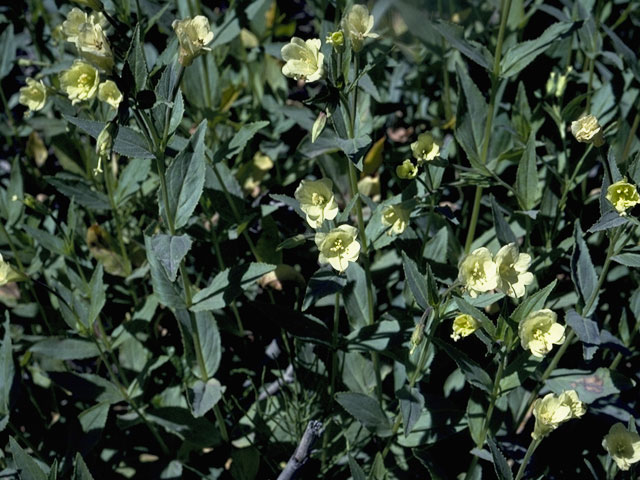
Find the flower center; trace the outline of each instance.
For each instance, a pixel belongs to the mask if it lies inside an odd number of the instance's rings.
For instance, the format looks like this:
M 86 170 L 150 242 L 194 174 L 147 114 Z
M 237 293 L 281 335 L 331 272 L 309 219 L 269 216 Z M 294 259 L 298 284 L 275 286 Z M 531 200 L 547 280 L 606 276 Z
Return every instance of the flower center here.
M 315 192 L 311 194 L 311 200 L 313 205 L 316 206 L 323 206 L 326 202 L 326 201 L 325 197 Z
M 90 90 L 92 82 L 91 79 L 90 75 L 86 73 L 84 73 L 79 76 L 78 81 L 78 85 L 80 89 L 81 89 L 86 93 Z
M 331 251 L 337 253 L 339 256 L 345 249 L 345 247 L 341 239 L 338 239 L 334 241 L 333 245 L 330 249 Z
M 480 262 L 476 262 L 473 267 L 471 274 L 472 279 L 476 281 L 478 281 L 484 278 L 484 272 L 481 266 Z

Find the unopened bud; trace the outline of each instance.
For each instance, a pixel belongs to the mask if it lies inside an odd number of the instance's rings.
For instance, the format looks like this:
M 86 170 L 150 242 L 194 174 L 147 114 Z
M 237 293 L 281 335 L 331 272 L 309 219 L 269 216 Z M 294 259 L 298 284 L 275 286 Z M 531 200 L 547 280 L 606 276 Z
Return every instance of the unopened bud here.
M 411 347 L 409 353 L 412 356 L 415 350 L 419 346 L 422 341 L 424 337 L 424 331 L 425 325 L 423 322 L 419 322 L 415 327 L 410 339 Z
M 312 129 L 312 133 L 311 142 L 314 143 L 320 135 L 324 129 L 327 121 L 327 116 L 325 112 L 320 112 L 313 125 Z

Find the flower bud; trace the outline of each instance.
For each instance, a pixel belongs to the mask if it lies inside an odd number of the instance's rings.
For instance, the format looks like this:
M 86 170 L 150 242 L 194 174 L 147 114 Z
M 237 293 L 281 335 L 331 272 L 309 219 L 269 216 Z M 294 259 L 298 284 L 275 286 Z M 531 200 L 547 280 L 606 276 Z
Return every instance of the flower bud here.
M 592 115 L 586 115 L 571 123 L 571 131 L 577 141 L 584 143 L 593 143 L 595 147 L 599 147 L 605 144 L 602 132 L 602 127 L 600 126 L 596 117 Z
M 0 287 L 8 283 L 25 279 L 23 275 L 13 269 L 9 263 L 5 261 L 0 253 Z
M 422 341 L 424 337 L 424 333 L 425 325 L 423 322 L 419 322 L 415 327 L 412 333 L 410 341 L 411 347 L 409 353 L 412 356 L 415 350 L 419 346 Z
M 327 121 L 327 116 L 325 112 L 320 112 L 313 125 L 311 134 L 311 142 L 314 143 L 320 135 L 324 129 Z
M 41 80 L 37 81 L 32 78 L 26 78 L 26 86 L 20 88 L 19 103 L 26 106 L 31 111 L 37 111 L 42 109 L 45 105 L 47 97 L 47 91 L 45 86 Z
M 326 43 L 332 45 L 335 52 L 340 53 L 344 52 L 345 46 L 344 38 L 344 34 L 342 30 L 338 30 L 329 34 L 326 38 Z
M 212 50 L 206 46 L 213 40 L 213 34 L 210 29 L 209 21 L 206 16 L 199 15 L 193 18 L 186 18 L 182 20 L 174 20 L 172 26 L 177 36 L 180 48 L 179 51 L 179 61 L 181 65 L 185 67 L 190 66 L 196 57 Z
M 116 122 L 112 121 L 105 126 L 99 135 L 96 142 L 96 154 L 98 157 L 98 163 L 93 173 L 96 175 L 103 172 L 101 167 L 103 159 L 106 162 L 110 156 L 113 147 L 114 137 L 117 132 L 118 126 Z

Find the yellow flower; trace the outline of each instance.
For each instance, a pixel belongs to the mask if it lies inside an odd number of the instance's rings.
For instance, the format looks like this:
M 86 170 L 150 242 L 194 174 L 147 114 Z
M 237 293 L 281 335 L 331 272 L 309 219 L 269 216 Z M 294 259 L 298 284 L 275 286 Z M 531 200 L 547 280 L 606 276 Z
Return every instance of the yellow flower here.
M 628 431 L 623 424 L 619 422 L 611 427 L 608 434 L 604 438 L 602 444 L 616 463 L 619 469 L 623 471 L 627 471 L 633 463 L 640 461 L 640 435 L 634 432 Z
M 469 336 L 479 328 L 479 322 L 470 315 L 466 314 L 459 314 L 454 320 L 452 326 L 452 332 L 451 337 L 454 341 L 458 341 L 461 338 Z
M 325 39 L 326 43 L 331 45 L 336 52 L 340 53 L 344 51 L 344 34 L 342 30 L 338 30 L 329 34 Z
M 532 437 L 538 441 L 553 431 L 561 424 L 571 419 L 580 417 L 585 413 L 586 409 L 585 405 L 579 400 L 575 391 L 571 390 L 564 392 L 558 396 L 552 393 L 547 394 L 545 397 L 537 399 L 533 405 L 533 414 L 536 420 Z
M 354 52 L 358 52 L 362 50 L 365 38 L 377 38 L 378 34 L 371 33 L 374 23 L 374 17 L 370 15 L 367 7 L 356 3 L 345 16 L 342 22 L 342 27 L 344 31 L 349 37 Z
M 624 179 L 613 184 L 608 187 L 607 192 L 606 199 L 613 205 L 620 215 L 626 215 L 626 210 L 633 207 L 640 202 L 640 196 L 638 193 L 636 186 L 627 182 L 625 177 Z
M 45 105 L 47 97 L 47 93 L 46 88 L 42 81 L 37 81 L 32 78 L 26 78 L 26 86 L 20 88 L 19 103 L 26 106 L 31 111 L 37 111 L 42 109 Z
M 17 281 L 23 279 L 22 275 L 14 270 L 8 263 L 4 261 L 2 256 L 0 253 L 0 287 L 10 282 Z
M 192 18 L 186 18 L 182 20 L 174 20 L 172 26 L 177 36 L 180 47 L 179 54 L 179 62 L 185 67 L 189 66 L 197 56 L 201 55 L 212 50 L 206 46 L 213 40 L 213 34 L 210 29 L 209 21 L 206 16 L 199 15 Z
M 497 253 L 494 258 L 498 274 L 498 281 L 497 288 L 508 296 L 516 298 L 524 296 L 525 292 L 525 286 L 533 283 L 534 279 L 533 274 L 527 271 L 531 263 L 531 257 L 529 254 L 519 253 L 519 249 L 516 243 L 511 243 L 502 247 Z
M 381 220 L 382 224 L 391 228 L 387 230 L 387 235 L 399 235 L 404 232 L 409 221 L 409 216 L 410 212 L 398 205 L 388 206 L 383 210 Z
M 561 345 L 565 340 L 565 327 L 556 322 L 557 316 L 554 312 L 549 309 L 543 309 L 530 313 L 519 325 L 518 334 L 521 340 L 521 344 L 524 349 L 529 349 L 533 355 L 540 358 L 550 352 L 554 344 Z
M 75 6 L 67 15 L 66 19 L 62 24 L 62 31 L 68 42 L 75 43 L 80 32 L 85 24 L 94 25 L 100 25 L 103 30 L 107 26 L 108 22 L 102 13 L 98 12 L 91 13 L 90 15 Z
M 486 292 L 495 289 L 497 286 L 498 278 L 496 265 L 493 261 L 490 251 L 486 247 L 482 247 L 475 250 L 465 257 L 460 264 L 458 278 L 464 285 L 472 297 L 476 297 L 478 293 Z
M 81 101 L 92 99 L 96 95 L 100 79 L 97 69 L 90 65 L 80 60 L 75 60 L 71 68 L 60 75 L 60 83 L 62 88 L 67 94 L 72 103 L 75 104 Z
M 107 39 L 100 24 L 94 24 L 89 22 L 81 25 L 75 43 L 80 56 L 105 72 L 109 72 L 113 69 L 114 63 L 114 58 Z
M 281 54 L 286 63 L 282 68 L 282 74 L 296 80 L 301 79 L 307 82 L 313 82 L 321 79 L 324 75 L 324 66 L 323 68 L 324 55 L 320 51 L 321 43 L 320 39 L 310 39 L 305 41 L 297 37 L 293 37 L 290 42 L 282 47 Z
M 101 83 L 98 88 L 98 96 L 99 100 L 107 103 L 116 110 L 123 99 L 123 95 L 115 83 L 111 80 L 107 80 Z
M 104 8 L 102 2 L 99 0 L 73 0 L 75 3 L 92 8 L 94 10 L 98 11 L 102 11 Z
M 396 173 L 399 178 L 404 179 L 412 179 L 416 177 L 418 172 L 417 166 L 412 163 L 410 159 L 406 159 L 402 164 L 396 167 Z
M 316 233 L 315 238 L 315 242 L 320 252 L 318 261 L 322 264 L 329 263 L 332 267 L 340 272 L 345 271 L 350 262 L 356 262 L 358 258 L 361 246 L 357 239 L 358 232 L 355 227 L 347 225 L 342 225 L 333 229 L 328 233 Z
M 593 143 L 595 147 L 599 147 L 604 144 L 604 140 L 602 132 L 602 127 L 600 126 L 596 117 L 592 115 L 586 115 L 571 123 L 571 131 L 574 136 L 579 142 L 588 143 Z
M 260 193 L 260 184 L 270 169 L 273 168 L 274 164 L 271 158 L 261 152 L 256 152 L 251 162 L 243 166 L 238 173 L 238 177 L 243 180 L 243 190 L 255 197 Z
M 299 201 L 301 210 L 305 213 L 307 222 L 312 228 L 316 229 L 321 226 L 324 220 L 333 220 L 337 215 L 339 210 L 332 191 L 333 182 L 328 178 L 324 178 L 316 181 L 302 180 L 294 193 L 295 198 Z
M 439 155 L 440 151 L 439 145 L 435 142 L 431 132 L 426 132 L 419 135 L 417 141 L 411 144 L 411 149 L 414 156 L 418 161 L 419 165 L 426 161 L 430 161 Z

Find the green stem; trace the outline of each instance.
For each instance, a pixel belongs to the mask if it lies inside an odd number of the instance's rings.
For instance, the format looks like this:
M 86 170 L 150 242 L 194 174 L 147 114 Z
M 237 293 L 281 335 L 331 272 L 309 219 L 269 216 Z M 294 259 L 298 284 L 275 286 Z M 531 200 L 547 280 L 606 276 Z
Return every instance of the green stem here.
M 521 480 L 524 474 L 526 467 L 529 462 L 531 457 L 536 449 L 540 443 L 540 440 L 531 439 L 532 440 L 528 448 L 524 458 L 516 475 L 515 480 Z
M 504 370 L 507 357 L 506 351 L 504 352 L 499 363 L 490 399 L 490 403 L 484 420 L 480 438 L 476 447 L 481 448 L 485 440 L 490 427 L 490 424 L 496 401 L 499 397 L 500 389 L 500 384 Z
M 113 189 L 113 177 L 110 171 L 111 165 L 104 165 L 104 179 L 108 196 L 108 199 L 113 213 L 120 250 L 125 266 L 125 272 L 126 276 L 130 275 L 132 271 L 131 265 L 126 248 L 124 244 L 122 221 L 119 213 L 119 209 L 116 207 Z
M 336 378 L 338 367 L 337 344 L 339 332 L 340 302 L 340 293 L 336 291 L 334 309 L 333 330 L 331 344 L 331 353 L 332 357 L 331 362 L 329 401 L 330 406 L 334 399 L 335 392 Z M 330 435 L 326 434 L 323 436 L 321 460 L 322 469 L 326 468 Z
M 592 90 L 592 86 L 594 74 L 595 58 L 589 57 L 589 70 L 588 85 L 586 103 L 586 110 L 588 114 L 590 112 L 591 104 Z
M 621 157 L 621 161 L 624 165 L 628 156 L 637 130 L 640 123 L 640 101 L 638 105 L 638 110 L 635 116 L 630 130 L 627 139 L 625 143 Z
M 496 97 L 499 83 L 500 63 L 502 52 L 502 48 L 506 27 L 507 20 L 511 6 L 511 0 L 501 0 L 501 20 L 499 30 L 497 43 L 494 55 L 494 61 L 491 79 L 491 89 L 483 140 L 480 161 L 482 165 L 486 165 L 492 128 L 495 106 Z M 474 239 L 478 219 L 483 188 L 477 185 L 471 219 L 469 226 L 465 243 L 465 254 L 468 254 Z

